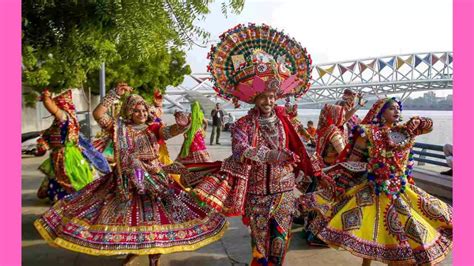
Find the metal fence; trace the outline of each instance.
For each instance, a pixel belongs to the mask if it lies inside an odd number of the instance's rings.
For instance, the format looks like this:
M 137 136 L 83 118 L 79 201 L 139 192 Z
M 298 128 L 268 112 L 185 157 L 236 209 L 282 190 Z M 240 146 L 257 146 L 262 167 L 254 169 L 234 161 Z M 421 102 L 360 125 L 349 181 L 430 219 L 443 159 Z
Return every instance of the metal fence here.
M 439 145 L 428 144 L 422 143 L 415 143 L 414 147 L 413 145 L 414 160 L 417 161 L 417 165 L 431 164 L 445 167 L 449 167 L 446 162 L 446 158 L 443 150 L 443 146 Z

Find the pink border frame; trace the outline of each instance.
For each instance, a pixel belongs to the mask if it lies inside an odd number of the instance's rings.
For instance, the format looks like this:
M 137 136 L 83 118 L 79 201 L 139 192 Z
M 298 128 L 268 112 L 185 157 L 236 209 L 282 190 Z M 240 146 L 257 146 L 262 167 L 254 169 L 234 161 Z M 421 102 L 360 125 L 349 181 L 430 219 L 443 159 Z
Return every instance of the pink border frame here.
M 473 160 L 472 154 L 474 146 L 472 139 L 472 133 L 474 130 L 471 105 L 474 98 L 474 84 L 472 63 L 474 62 L 474 26 L 474 1 L 468 0 L 454 0 L 454 22 L 453 26 L 454 46 L 453 58 L 454 68 L 454 109 L 454 146 L 453 144 L 456 155 L 454 162 L 453 196 L 454 214 L 454 238 L 453 265 L 474 265 L 474 257 L 472 244 L 474 239 L 474 232 L 472 224 L 474 218 L 472 209 L 473 203 L 472 190 L 474 183 L 472 166 Z
M 0 200 L 2 207 L 0 222 L 1 237 L 0 250 L 0 265 L 21 265 L 21 161 L 19 132 L 21 133 L 21 31 L 21 2 L 17 0 L 0 0 L 0 36 L 2 36 L 0 43 L 0 71 L 2 78 L 2 104 L 0 104 L 0 113 L 11 115 L 3 117 L 0 139 L 3 145 L 0 153 L 1 173 L 4 186 L 0 195 Z M 472 203 L 472 189 L 474 185 L 474 179 L 471 175 L 473 159 L 474 143 L 470 137 L 474 129 L 472 115 L 472 110 L 468 112 L 468 107 L 474 98 L 474 84 L 472 62 L 474 62 L 474 36 L 473 32 L 474 18 L 474 1 L 468 0 L 454 0 L 454 64 L 455 70 L 454 91 L 454 142 L 456 157 L 454 171 L 455 175 L 454 182 L 454 265 L 474 265 L 474 258 L 471 245 L 474 238 Z
M 3 114 L 0 132 L 1 147 L 0 160 L 2 170 L 0 175 L 2 180 L 3 188 L 0 194 L 1 213 L 0 218 L 0 255 L 0 265 L 21 265 L 21 151 L 20 147 L 21 119 L 21 28 L 21 1 L 17 0 L 0 0 L 0 74 L 2 82 L 2 94 L 0 108 L 0 113 Z

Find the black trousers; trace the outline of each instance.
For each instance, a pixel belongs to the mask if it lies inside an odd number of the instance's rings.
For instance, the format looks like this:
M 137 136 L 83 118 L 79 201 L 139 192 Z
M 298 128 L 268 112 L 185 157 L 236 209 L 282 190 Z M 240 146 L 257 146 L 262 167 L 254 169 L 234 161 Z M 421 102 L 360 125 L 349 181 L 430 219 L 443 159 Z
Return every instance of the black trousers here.
M 218 126 L 214 125 L 212 127 L 212 131 L 210 139 L 210 143 L 212 146 L 214 139 L 215 134 L 216 136 L 216 143 L 219 143 L 220 134 L 221 130 L 221 126 L 219 124 Z

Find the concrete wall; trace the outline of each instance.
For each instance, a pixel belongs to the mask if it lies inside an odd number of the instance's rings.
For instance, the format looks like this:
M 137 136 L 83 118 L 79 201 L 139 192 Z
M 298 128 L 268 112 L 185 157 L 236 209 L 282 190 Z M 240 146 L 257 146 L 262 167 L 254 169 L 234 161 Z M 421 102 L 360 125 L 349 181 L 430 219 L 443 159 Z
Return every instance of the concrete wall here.
M 36 107 L 32 108 L 26 107 L 22 100 L 22 133 L 34 131 L 40 131 L 45 129 L 49 127 L 54 119 L 52 117 L 44 107 L 42 102 L 37 102 Z M 73 97 L 73 101 L 76 107 L 76 111 L 78 112 L 89 111 L 88 94 L 87 90 L 73 89 L 72 92 Z M 99 104 L 100 97 L 92 94 L 91 99 L 91 111 Z M 79 121 L 84 120 L 86 116 L 85 114 L 78 114 Z M 91 117 L 92 129 L 96 125 L 95 121 Z

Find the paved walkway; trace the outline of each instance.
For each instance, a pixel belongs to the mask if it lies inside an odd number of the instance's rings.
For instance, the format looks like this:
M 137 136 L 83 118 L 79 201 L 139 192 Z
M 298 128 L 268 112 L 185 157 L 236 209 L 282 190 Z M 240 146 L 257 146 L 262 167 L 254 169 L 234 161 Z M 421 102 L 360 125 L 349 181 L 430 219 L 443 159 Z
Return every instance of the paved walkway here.
M 29 157 L 22 159 L 22 255 L 23 265 L 34 266 L 53 266 L 57 265 L 78 266 L 111 266 L 120 265 L 125 256 L 96 257 L 51 247 L 40 237 L 33 226 L 33 221 L 48 208 L 49 204 L 36 198 L 36 192 L 44 175 L 36 169 L 46 157 L 35 158 Z M 192 265 L 221 266 L 248 265 L 251 257 L 250 239 L 248 229 L 242 225 L 240 218 L 230 218 L 230 227 L 222 239 L 195 252 L 186 252 L 163 255 L 161 259 L 160 266 L 188 266 Z M 285 263 L 288 266 L 319 266 L 332 266 L 361 265 L 362 260 L 346 251 L 338 251 L 327 248 L 312 248 L 307 246 L 301 236 L 301 226 L 293 226 L 293 235 Z M 230 155 L 230 136 L 229 132 L 222 132 L 221 137 L 221 145 L 208 146 L 212 159 L 222 159 Z M 182 141 L 182 137 L 177 137 L 169 141 L 168 146 L 172 158 L 175 158 L 179 151 Z M 132 262 L 132 266 L 148 266 L 147 256 L 140 256 Z M 440 265 L 452 265 L 451 253 Z M 385 265 L 375 261 L 372 265 Z

